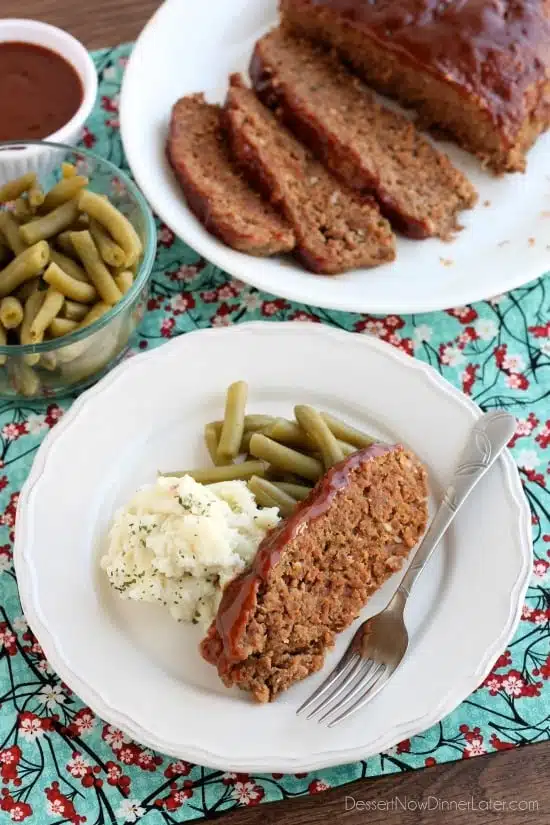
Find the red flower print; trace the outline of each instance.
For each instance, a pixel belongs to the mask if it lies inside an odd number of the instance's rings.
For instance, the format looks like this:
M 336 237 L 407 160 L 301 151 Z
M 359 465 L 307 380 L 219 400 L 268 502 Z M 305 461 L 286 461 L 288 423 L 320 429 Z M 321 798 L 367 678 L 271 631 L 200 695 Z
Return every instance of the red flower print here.
M 399 316 L 395 315 L 387 315 L 383 320 L 384 325 L 387 330 L 393 330 L 402 329 L 405 325 L 404 319 Z
M 465 394 L 471 395 L 473 386 L 475 382 L 479 365 L 475 364 L 468 364 L 463 372 L 461 377 L 462 383 L 462 389 Z
M 151 751 L 144 750 L 137 756 L 136 764 L 143 770 L 154 772 L 161 763 L 162 765 L 162 757 L 154 755 Z
M 91 709 L 86 707 L 79 710 L 75 715 L 72 721 L 68 727 L 69 734 L 76 736 L 83 736 L 93 731 L 96 723 L 95 717 Z
M 408 753 L 410 752 L 410 741 L 409 739 L 405 739 L 397 744 L 396 749 L 397 754 Z
M 494 349 L 494 355 L 497 366 L 501 369 L 503 369 L 503 363 L 506 356 L 507 348 L 507 344 L 503 344 L 498 346 Z
M 195 301 L 190 293 L 182 293 L 173 297 L 170 302 L 170 307 L 174 315 L 178 315 L 186 312 L 186 311 L 195 307 Z
M 108 118 L 104 121 L 106 127 L 112 129 L 119 129 L 120 127 L 120 122 L 118 118 Z
M 507 695 L 517 698 L 522 695 L 525 685 L 524 679 L 519 671 L 512 669 L 502 677 L 502 687 Z
M 384 339 L 387 337 L 388 331 L 384 323 L 381 319 L 370 316 L 366 316 L 363 320 L 356 322 L 354 328 L 356 332 L 370 334 L 376 337 Z
M 49 726 L 46 722 L 35 714 L 29 711 L 25 711 L 19 714 L 18 724 L 19 726 L 19 732 L 24 739 L 31 741 L 43 735 Z
M 263 787 L 252 781 L 248 781 L 244 782 L 236 782 L 233 787 L 232 792 L 232 796 L 241 805 L 251 806 L 258 805 L 261 801 L 265 793 Z
M 17 639 L 15 635 L 6 623 L 4 622 L 0 624 L 0 650 L 4 650 L 11 656 L 17 655 Z
M 176 281 L 188 282 L 194 280 L 198 272 L 200 272 L 204 265 L 189 265 L 183 264 L 176 271 L 167 273 L 170 280 L 178 282 Z
M 425 766 L 427 767 L 431 767 L 436 765 L 437 764 L 435 758 L 431 757 L 427 757 L 425 760 Z
M 476 340 L 478 336 L 475 329 L 471 326 L 467 326 L 460 334 L 457 339 L 457 343 L 459 348 L 463 349 L 470 343 Z
M 540 667 L 539 671 L 539 675 L 541 675 L 544 680 L 550 679 L 550 654 L 549 654 L 544 664 Z
M 533 567 L 533 574 L 535 578 L 545 579 L 548 573 L 550 566 L 550 562 L 543 559 L 535 559 Z
M 512 660 L 511 658 L 511 654 L 509 650 L 505 650 L 497 659 L 493 667 L 493 670 L 501 669 L 510 665 Z
M 0 804 L 0 809 L 9 813 L 10 817 L 13 822 L 22 822 L 34 812 L 30 804 L 22 801 L 15 801 L 5 788 L 2 792 L 2 800 Z
M 539 421 L 531 411 L 525 419 L 517 419 L 515 432 L 508 445 L 510 448 L 514 447 L 519 438 L 531 435 L 535 428 L 539 425 Z
M 507 750 L 512 749 L 516 746 L 512 743 L 503 741 L 499 739 L 495 733 L 493 733 L 490 738 L 490 743 L 492 747 L 496 750 Z
M 85 126 L 83 126 L 82 141 L 86 147 L 86 148 L 91 149 L 95 145 L 96 141 L 96 136 Z
M 302 310 L 298 310 L 289 317 L 289 320 L 294 321 L 309 322 L 320 323 L 320 319 L 316 314 L 306 312 Z
M 172 246 L 175 240 L 175 236 L 171 229 L 162 223 L 158 230 L 157 235 L 157 240 L 160 247 L 168 248 Z
M 55 425 L 59 419 L 63 416 L 64 411 L 56 404 L 52 404 L 48 406 L 45 417 L 45 424 L 51 428 Z
M 4 489 L 8 486 L 8 480 L 6 476 L 0 476 L 0 491 Z
M 515 389 L 524 390 L 528 389 L 529 385 L 529 381 L 525 376 L 521 374 L 512 373 L 507 376 L 506 381 L 507 386 L 511 389 Z
M 217 300 L 229 300 L 237 296 L 240 290 L 238 289 L 233 281 L 221 286 L 217 289 Z
M 18 439 L 21 433 L 17 424 L 15 423 L 10 423 L 3 426 L 1 432 L 2 437 L 7 441 L 13 441 Z
M 168 317 L 163 320 L 161 324 L 160 330 L 162 337 L 170 338 L 175 325 L 175 319 Z
M 491 696 L 497 695 L 501 689 L 502 685 L 502 677 L 498 675 L 494 674 L 490 674 L 483 683 L 483 686 L 487 688 Z
M 397 333 L 393 333 L 388 336 L 387 340 L 389 343 L 402 350 L 409 355 L 414 355 L 414 348 L 413 344 L 412 339 L 408 338 L 401 338 Z
M 477 311 L 473 307 L 469 306 L 465 306 L 446 310 L 446 313 L 450 316 L 456 318 L 463 324 L 469 324 L 476 320 L 478 316 Z
M 529 332 L 533 333 L 536 338 L 543 338 L 550 337 L 550 320 L 545 324 L 540 326 L 536 326 L 528 327 Z
M 136 764 L 141 753 L 141 748 L 134 743 L 123 744 L 117 753 L 118 760 L 126 765 L 131 765 Z
M 289 308 L 289 304 L 283 299 L 276 299 L 269 301 L 264 301 L 261 308 L 261 312 L 263 316 L 269 317 L 273 316 L 279 311 Z
M 483 737 L 480 733 L 479 726 L 470 731 L 467 726 L 461 726 L 461 732 L 463 732 L 466 743 L 465 748 L 462 755 L 464 759 L 480 755 L 486 753 L 486 749 L 483 743 Z
M 18 745 L 14 745 L 0 751 L 0 774 L 4 782 L 14 781 L 16 785 L 21 783 L 18 781 L 17 768 L 21 758 L 22 752 Z
M 86 822 L 86 818 L 77 814 L 73 802 L 59 791 L 59 782 L 54 781 L 50 787 L 45 788 L 44 792 L 48 801 L 47 808 L 49 815 L 61 817 L 75 825 Z
M 164 772 L 164 776 L 168 778 L 175 778 L 181 776 L 187 776 L 190 772 L 192 767 L 191 763 L 187 762 L 183 760 L 177 760 L 179 761 L 172 762 L 168 765 Z
M 232 324 L 231 313 L 238 309 L 239 307 L 222 303 L 211 320 L 211 324 L 214 326 L 228 326 Z
M 201 292 L 201 298 L 203 302 L 208 303 L 213 303 L 217 301 L 217 290 L 209 290 Z
M 330 785 L 328 785 L 325 781 L 318 779 L 314 779 L 308 786 L 308 790 L 309 794 L 314 794 L 323 792 L 330 789 Z
M 148 299 L 147 304 L 147 309 L 150 311 L 158 310 L 161 306 L 161 298 L 152 297 Z
M 550 446 L 550 420 L 547 420 L 544 426 L 535 438 L 535 440 L 541 448 L 545 449 Z
M 101 108 L 105 111 L 113 113 L 117 113 L 119 110 L 119 105 L 118 94 L 112 97 L 104 96 L 101 97 Z
M 163 799 L 159 800 L 161 806 L 164 806 L 169 811 L 174 811 L 180 808 L 187 800 L 193 796 L 193 791 L 189 788 L 184 788 L 182 789 L 177 789 L 172 791 L 169 796 Z
M 102 739 L 108 743 L 113 751 L 113 752 L 118 753 L 122 747 L 130 742 L 130 741 L 122 731 L 111 725 L 104 725 L 102 733 Z

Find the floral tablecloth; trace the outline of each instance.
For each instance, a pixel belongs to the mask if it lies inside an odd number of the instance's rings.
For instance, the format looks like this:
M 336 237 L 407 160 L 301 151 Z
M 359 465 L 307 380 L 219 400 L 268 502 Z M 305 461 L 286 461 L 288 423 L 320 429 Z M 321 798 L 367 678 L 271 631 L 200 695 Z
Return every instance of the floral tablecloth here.
M 98 718 L 55 676 L 21 614 L 12 560 L 17 498 L 41 438 L 57 421 L 70 402 L 39 407 L 24 403 L 0 404 L 0 730 L 0 821 L 52 823 L 177 823 L 263 802 L 313 793 L 363 777 L 400 772 L 546 740 L 550 737 L 550 463 L 550 277 L 541 279 L 511 293 L 478 304 L 427 315 L 378 317 L 331 312 L 269 296 L 234 280 L 176 240 L 168 227 L 158 224 L 159 251 L 155 267 L 149 310 L 135 342 L 137 351 L 153 347 L 171 337 L 203 326 L 222 326 L 255 319 L 312 321 L 379 337 L 432 366 L 485 409 L 503 407 L 515 413 L 519 422 L 511 445 L 531 507 L 536 556 L 519 630 L 485 682 L 455 711 L 431 729 L 367 761 L 309 774 L 252 776 L 211 770 L 150 752 Z M 121 77 L 131 47 L 124 46 L 95 54 L 101 83 L 99 103 L 85 131 L 84 144 L 120 165 L 125 165 L 118 129 L 118 99 Z

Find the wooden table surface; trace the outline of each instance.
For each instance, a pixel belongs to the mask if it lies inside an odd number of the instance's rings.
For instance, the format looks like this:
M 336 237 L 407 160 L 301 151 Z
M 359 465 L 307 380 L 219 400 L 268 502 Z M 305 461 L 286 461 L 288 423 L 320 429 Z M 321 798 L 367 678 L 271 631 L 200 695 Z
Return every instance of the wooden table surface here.
M 361 781 L 319 795 L 236 812 L 222 817 L 223 825 L 268 825 L 279 822 L 289 825 L 316 825 L 320 821 L 331 819 L 337 825 L 356 825 L 367 822 L 371 825 L 436 825 L 481 825 L 497 822 L 507 825 L 543 825 L 550 821 L 550 743 L 520 749 L 388 777 Z M 135 39 L 146 21 L 160 4 L 159 0 L 88 0 L 84 3 L 77 0 L 0 0 L 1 16 L 34 18 L 65 28 L 91 48 L 99 48 Z M 528 806 L 532 810 L 519 810 Z

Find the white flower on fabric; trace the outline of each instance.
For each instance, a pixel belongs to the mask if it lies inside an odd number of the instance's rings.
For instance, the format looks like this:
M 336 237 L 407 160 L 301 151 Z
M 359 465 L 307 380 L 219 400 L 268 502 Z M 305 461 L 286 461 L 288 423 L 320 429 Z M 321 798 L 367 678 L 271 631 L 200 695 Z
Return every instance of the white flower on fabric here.
M 494 320 L 490 319 L 478 318 L 474 324 L 474 328 L 478 337 L 483 340 L 490 340 L 497 336 L 498 329 Z
M 63 691 L 63 689 L 60 685 L 57 684 L 53 685 L 46 685 L 40 690 L 37 696 L 38 701 L 45 705 L 50 710 L 55 709 L 57 706 L 65 703 L 67 698 Z
M 443 348 L 441 356 L 441 362 L 451 367 L 455 367 L 464 362 L 464 356 L 462 351 L 457 347 L 452 345 L 448 345 Z
M 250 311 L 256 310 L 260 308 L 262 304 L 262 302 L 258 294 L 254 293 L 249 293 L 241 296 L 241 301 L 246 307 Z
M 10 559 L 6 554 L 2 553 L 0 556 L 0 574 L 9 570 L 13 567 Z
M 145 809 L 139 804 L 139 800 L 135 799 L 125 799 L 120 804 L 115 813 L 118 819 L 132 823 L 136 822 L 146 813 Z
M 117 71 L 115 66 L 111 65 L 106 67 L 103 71 L 103 79 L 107 81 L 112 81 L 116 80 L 117 76 Z
M 545 355 L 550 356 L 550 339 L 546 340 L 545 340 L 541 343 L 540 348 L 541 352 Z
M 25 617 L 22 615 L 17 617 L 13 620 L 12 625 L 13 629 L 18 632 L 24 632 L 28 629 L 28 625 Z
M 425 324 L 421 324 L 414 329 L 414 339 L 416 344 L 430 341 L 432 337 L 433 331 L 431 327 Z
M 44 430 L 48 428 L 44 415 L 30 414 L 27 419 L 27 424 L 28 432 L 33 435 L 38 434 Z
M 513 373 L 520 373 L 525 367 L 525 362 L 522 356 L 518 354 L 507 354 L 503 360 L 503 368 Z
M 522 450 L 517 457 L 517 464 L 522 468 L 526 470 L 535 470 L 540 463 L 540 458 L 535 450 Z

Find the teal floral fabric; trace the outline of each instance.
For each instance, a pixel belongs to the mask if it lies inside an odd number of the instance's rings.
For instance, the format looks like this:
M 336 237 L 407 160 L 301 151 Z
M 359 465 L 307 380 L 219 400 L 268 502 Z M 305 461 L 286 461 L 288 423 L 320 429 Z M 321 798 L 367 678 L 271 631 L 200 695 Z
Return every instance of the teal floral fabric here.
M 71 402 L 34 404 L 19 402 L 0 405 L 0 821 L 52 823 L 138 823 L 145 825 L 170 825 L 266 801 L 312 794 L 359 778 L 406 771 L 541 741 L 550 738 L 550 355 L 550 278 L 544 277 L 520 289 L 478 304 L 427 315 L 378 317 L 327 311 L 261 293 L 235 280 L 201 258 L 158 223 L 158 251 L 147 315 L 134 342 L 136 351 L 148 349 L 196 328 L 227 325 L 256 319 L 311 321 L 378 337 L 428 363 L 485 409 L 504 407 L 517 415 L 517 429 L 510 445 L 531 507 L 535 559 L 519 630 L 485 681 L 460 707 L 434 727 L 369 760 L 309 774 L 245 775 L 212 770 L 151 752 L 95 716 L 52 671 L 22 614 L 12 560 L 17 498 L 41 439 L 63 414 Z M 100 99 L 83 137 L 84 145 L 126 167 L 118 130 L 118 94 L 130 47 L 125 46 L 95 54 L 100 80 Z

